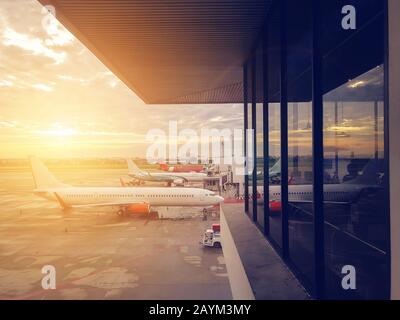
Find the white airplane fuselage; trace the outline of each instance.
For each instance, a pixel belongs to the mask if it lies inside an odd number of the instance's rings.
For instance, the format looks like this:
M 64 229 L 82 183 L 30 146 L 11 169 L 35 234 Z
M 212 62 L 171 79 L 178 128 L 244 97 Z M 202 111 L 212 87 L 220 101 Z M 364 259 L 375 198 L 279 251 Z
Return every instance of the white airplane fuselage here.
M 34 193 L 39 196 L 48 200 L 55 201 L 63 201 L 67 206 L 92 205 L 104 203 L 114 203 L 117 207 L 119 202 L 124 203 L 131 202 L 142 202 L 147 203 L 151 206 L 192 206 L 205 207 L 215 205 L 223 201 L 223 198 L 208 190 L 195 188 L 158 188 L 148 187 L 144 188 L 138 187 L 62 187 L 64 188 L 35 189 Z
M 323 189 L 324 197 L 324 201 L 341 202 L 349 202 L 357 196 L 362 189 L 366 187 L 361 185 L 351 184 L 326 184 Z M 313 185 L 289 185 L 289 201 L 313 201 Z M 270 188 L 270 196 L 273 200 L 277 197 L 280 198 L 280 187 L 274 186 Z
M 189 182 L 201 182 L 208 176 L 204 173 L 195 173 L 197 172 L 189 173 L 184 173 L 178 172 L 180 173 L 166 172 L 148 172 L 141 174 L 136 174 L 130 173 L 129 175 L 140 180 L 140 179 L 145 180 L 150 177 L 170 179 L 176 181 L 174 180 L 179 180 L 182 178 L 188 181 Z
M 140 169 L 132 159 L 127 159 L 128 171 L 129 176 L 130 176 L 141 181 L 162 182 L 166 182 L 170 184 L 172 183 L 195 182 L 201 182 L 208 176 L 204 173 L 192 172 L 181 172 L 177 173 L 169 172 L 150 172 Z
M 323 189 L 324 197 L 324 201 L 335 202 L 350 202 L 357 197 L 361 191 L 366 188 L 380 188 L 377 186 L 372 185 L 350 184 L 344 184 L 325 184 Z M 313 185 L 289 185 L 288 190 L 289 202 L 294 201 L 302 202 L 302 201 L 306 202 L 313 201 Z M 280 201 L 281 197 L 281 187 L 277 185 L 269 186 L 269 195 L 270 201 Z M 264 195 L 263 187 L 258 185 L 257 189 L 261 196 L 261 200 L 263 199 Z M 250 195 L 252 194 L 251 188 L 249 189 Z

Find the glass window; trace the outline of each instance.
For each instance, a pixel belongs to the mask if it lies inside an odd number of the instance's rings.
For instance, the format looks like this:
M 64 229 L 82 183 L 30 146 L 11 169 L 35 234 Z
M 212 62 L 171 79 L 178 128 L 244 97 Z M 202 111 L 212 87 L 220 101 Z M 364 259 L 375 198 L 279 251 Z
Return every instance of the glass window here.
M 256 126 L 256 155 L 257 155 L 255 163 L 256 163 L 256 177 L 257 177 L 255 185 L 257 189 L 256 204 L 257 204 L 256 209 L 257 223 L 261 230 L 264 230 L 264 192 L 263 188 L 264 182 L 264 149 L 263 142 L 264 144 L 263 129 L 263 100 L 264 96 L 263 91 L 264 90 L 263 85 L 263 45 L 261 41 L 257 47 L 256 56 L 256 120 L 255 118 Z
M 288 142 L 289 146 L 288 153 L 289 201 L 288 207 L 289 225 L 289 257 L 303 277 L 305 284 L 312 290 L 314 279 L 314 245 L 313 212 L 313 173 L 312 150 L 312 75 L 311 71 L 312 63 L 312 0 L 303 0 L 300 7 L 297 0 L 288 0 L 287 23 L 287 38 L 288 52 L 287 61 L 288 83 Z
M 270 236 L 278 246 L 282 247 L 282 227 L 280 195 L 281 189 L 281 185 L 280 176 L 281 172 L 280 167 L 280 78 L 281 53 L 280 48 L 280 11 L 277 5 L 271 13 L 268 25 L 267 45 L 268 49 L 267 55 L 268 59 L 267 69 L 268 77 L 268 101 L 269 123 L 269 163 L 269 177 L 270 187 L 269 185 L 270 201 L 269 205 L 270 209 L 269 221 L 270 223 Z
M 330 0 L 324 8 L 323 17 L 324 25 L 323 44 L 325 51 L 323 63 L 324 111 L 324 192 L 326 283 L 327 298 L 346 298 L 379 299 L 388 298 L 389 287 L 388 278 L 388 212 L 386 204 L 386 195 L 384 145 L 384 31 L 383 0 L 351 1 L 357 10 L 357 29 L 353 31 L 343 30 L 336 20 L 334 12 L 340 12 L 339 2 Z M 349 265 L 355 267 L 357 284 L 355 290 L 344 290 L 341 285 L 343 267 Z
M 248 213 L 251 218 L 253 217 L 253 181 L 254 159 L 254 134 L 249 131 L 247 136 L 248 140 L 247 145 L 248 182 L 248 191 L 249 197 L 248 206 L 249 208 Z M 247 65 L 247 70 L 248 98 L 248 129 L 253 129 L 253 106 L 252 108 L 254 79 L 252 73 L 255 70 L 253 65 L 254 59 L 250 58 Z
M 250 63 L 246 62 L 243 67 L 244 87 L 244 123 L 245 137 L 244 154 L 246 158 L 246 164 L 245 171 L 247 171 L 249 157 L 248 159 L 249 150 L 248 145 L 249 140 L 248 133 L 248 128 L 249 122 L 248 118 L 249 114 L 248 110 L 249 104 L 248 106 L 249 96 L 248 84 L 249 76 L 248 78 L 249 70 L 249 64 Z M 244 183 L 244 192 L 243 194 L 245 206 L 245 212 L 248 213 L 249 197 L 249 187 L 248 174 L 249 173 L 245 172 Z

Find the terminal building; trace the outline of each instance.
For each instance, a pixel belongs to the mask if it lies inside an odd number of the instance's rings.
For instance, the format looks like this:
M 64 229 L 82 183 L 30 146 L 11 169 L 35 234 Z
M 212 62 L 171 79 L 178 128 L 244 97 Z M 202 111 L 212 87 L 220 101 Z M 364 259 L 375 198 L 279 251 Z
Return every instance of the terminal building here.
M 400 299 L 400 109 L 400 2 L 396 0 L 222 0 L 207 2 L 196 0 L 160 1 L 52 0 L 38 0 L 44 5 L 54 5 L 59 20 L 147 104 L 205 104 L 243 103 L 244 120 L 243 129 L 254 129 L 246 132 L 245 149 L 249 173 L 244 180 L 245 203 L 241 214 L 258 228 L 265 241 L 313 299 Z M 280 161 L 279 177 L 270 177 L 270 169 L 276 161 Z M 271 266 L 261 264 L 246 271 L 250 279 L 253 271 Z M 354 288 L 346 274 L 356 279 Z

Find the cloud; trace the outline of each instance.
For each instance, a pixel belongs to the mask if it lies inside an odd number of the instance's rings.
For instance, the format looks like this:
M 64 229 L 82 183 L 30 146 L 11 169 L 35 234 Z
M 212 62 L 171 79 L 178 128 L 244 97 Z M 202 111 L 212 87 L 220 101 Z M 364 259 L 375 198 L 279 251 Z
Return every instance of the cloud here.
M 67 75 L 58 75 L 57 78 L 59 78 L 61 80 L 68 80 L 72 81 L 75 79 L 71 76 Z
M 60 24 L 53 19 L 46 25 L 40 3 L 35 0 L 1 0 L 0 13 L 0 90 L 9 94 L 0 94 L 1 115 L 0 120 L 0 151 L 11 157 L 24 156 L 30 150 L 52 157 L 57 156 L 65 157 L 86 155 L 99 156 L 109 155 L 122 156 L 144 156 L 147 144 L 145 137 L 149 128 L 159 128 L 168 132 L 168 124 L 170 120 L 178 121 L 178 131 L 188 128 L 196 130 L 200 134 L 201 128 L 219 129 L 230 128 L 241 128 L 243 124 L 243 108 L 242 104 L 210 105 L 146 105 L 122 82 Z M 43 134 L 53 137 L 55 139 L 43 139 Z M 56 144 L 61 141 L 68 141 L 69 145 Z M 13 119 L 21 121 L 17 126 L 12 123 Z M 32 97 L 33 89 L 37 94 Z M 60 121 L 59 126 L 52 124 Z
M 32 85 L 32 89 L 33 88 L 37 90 L 48 92 L 54 91 L 53 90 L 54 88 L 45 84 L 40 83 Z
M 109 87 L 114 88 L 119 84 L 121 83 L 121 80 L 117 78 L 114 74 L 108 71 L 104 71 L 106 72 L 98 72 L 93 75 L 89 77 L 83 77 L 75 76 L 68 74 L 63 74 L 57 75 L 57 78 L 64 81 L 74 82 L 78 83 L 83 86 L 88 86 L 94 84 L 94 83 L 104 81 Z
M 11 87 L 15 84 L 12 81 L 8 80 L 0 80 L 0 87 Z
M 224 122 L 230 122 L 240 120 L 242 120 L 242 116 L 238 115 L 239 116 L 220 116 L 222 115 L 211 118 L 211 119 L 207 120 L 210 122 L 219 122 L 217 123 Z
M 4 121 L 0 121 L 0 128 L 14 128 L 20 123 L 17 121 L 10 121 L 6 120 Z
M 75 39 L 73 35 L 57 21 L 55 17 L 48 13 L 42 20 L 42 24 L 49 38 L 44 41 L 47 46 L 63 46 L 72 44 Z
M 109 83 L 108 83 L 111 88 L 114 88 L 121 82 L 117 79 L 109 81 Z
M 12 46 L 17 47 L 24 50 L 29 52 L 34 55 L 39 55 L 47 57 L 53 60 L 57 64 L 63 63 L 66 59 L 67 53 L 62 51 L 58 52 L 46 46 L 45 41 L 39 38 L 30 37 L 29 35 L 17 32 L 9 27 L 6 27 L 2 35 L 2 44 L 8 47 Z

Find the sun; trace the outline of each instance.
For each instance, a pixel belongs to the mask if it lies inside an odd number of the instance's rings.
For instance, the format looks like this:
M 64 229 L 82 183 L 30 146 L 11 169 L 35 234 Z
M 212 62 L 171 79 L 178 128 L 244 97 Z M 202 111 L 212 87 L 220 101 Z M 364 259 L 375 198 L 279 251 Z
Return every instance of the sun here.
M 44 136 L 51 137 L 69 137 L 73 136 L 77 134 L 77 132 L 75 129 L 66 127 L 61 125 L 58 123 L 56 123 L 50 128 L 46 130 L 43 130 L 39 131 L 39 134 Z

